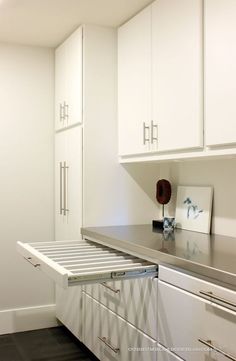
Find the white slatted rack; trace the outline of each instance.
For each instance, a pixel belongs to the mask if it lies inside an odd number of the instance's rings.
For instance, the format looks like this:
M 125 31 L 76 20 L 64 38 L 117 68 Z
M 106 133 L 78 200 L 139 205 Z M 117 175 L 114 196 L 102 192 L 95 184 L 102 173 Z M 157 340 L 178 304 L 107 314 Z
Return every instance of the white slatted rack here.
M 141 259 L 96 243 L 91 241 L 58 241 L 54 242 L 47 242 L 27 243 L 17 242 L 18 252 L 35 267 L 39 268 L 52 278 L 57 284 L 65 288 L 72 285 L 108 281 L 114 279 L 123 279 L 139 277 L 144 277 L 152 275 L 157 275 L 157 266 L 147 261 Z

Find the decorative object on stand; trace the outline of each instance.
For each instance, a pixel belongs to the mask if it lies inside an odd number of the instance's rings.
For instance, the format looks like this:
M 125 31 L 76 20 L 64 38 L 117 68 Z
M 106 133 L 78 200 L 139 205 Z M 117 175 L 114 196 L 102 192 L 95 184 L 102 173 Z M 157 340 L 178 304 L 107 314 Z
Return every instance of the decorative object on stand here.
M 170 232 L 174 230 L 175 226 L 175 217 L 164 217 L 163 222 L 163 228 L 165 232 Z
M 165 212 L 164 206 L 169 203 L 169 202 L 171 198 L 171 185 L 169 181 L 165 179 L 160 179 L 156 184 L 156 199 L 158 203 L 162 205 L 162 219 L 158 220 L 153 220 L 152 223 L 154 229 L 159 229 L 163 230 L 163 228 Z
M 213 187 L 198 187 L 182 186 L 178 186 L 177 195 L 176 210 L 176 214 L 175 218 L 176 222 L 176 227 L 179 228 L 199 232 L 206 233 L 210 233 L 211 223 L 212 200 L 213 196 Z

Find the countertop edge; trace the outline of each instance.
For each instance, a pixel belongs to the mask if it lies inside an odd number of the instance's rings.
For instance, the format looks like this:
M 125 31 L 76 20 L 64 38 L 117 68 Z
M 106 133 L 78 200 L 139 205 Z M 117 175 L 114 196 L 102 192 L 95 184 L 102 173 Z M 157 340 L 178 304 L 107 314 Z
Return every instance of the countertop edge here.
M 92 241 L 99 243 L 130 254 L 144 259 L 159 265 L 162 264 L 173 266 L 189 272 L 195 273 L 204 277 L 210 278 L 218 282 L 222 283 L 226 286 L 231 287 L 236 287 L 236 275 L 228 272 L 205 265 L 188 260 L 172 255 L 162 252 L 148 249 L 142 246 L 134 244 L 126 240 L 122 240 L 107 236 L 91 230 L 87 228 L 81 228 L 81 233 L 83 237 L 87 238 Z

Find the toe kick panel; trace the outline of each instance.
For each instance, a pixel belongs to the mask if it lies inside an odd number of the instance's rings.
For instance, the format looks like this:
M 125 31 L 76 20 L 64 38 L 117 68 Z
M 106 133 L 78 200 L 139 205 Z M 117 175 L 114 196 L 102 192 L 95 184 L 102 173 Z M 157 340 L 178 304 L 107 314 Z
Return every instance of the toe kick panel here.
M 48 242 L 26 243 L 18 242 L 17 247 L 18 251 L 32 266 L 41 270 L 54 280 L 57 284 L 64 288 L 70 286 L 105 282 L 111 280 L 128 279 L 151 276 L 157 276 L 158 266 L 147 261 L 114 249 L 96 243 L 91 241 L 56 241 L 52 242 Z

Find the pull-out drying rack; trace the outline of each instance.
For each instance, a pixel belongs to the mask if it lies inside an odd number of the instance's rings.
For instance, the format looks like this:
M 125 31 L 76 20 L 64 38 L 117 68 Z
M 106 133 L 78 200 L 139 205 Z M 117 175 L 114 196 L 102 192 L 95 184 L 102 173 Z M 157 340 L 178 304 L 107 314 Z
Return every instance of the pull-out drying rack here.
M 157 276 L 158 266 L 147 261 L 114 249 L 87 240 L 85 241 L 62 241 L 48 242 L 26 243 L 18 242 L 17 247 L 20 254 L 35 267 L 39 268 L 49 276 L 59 285 L 65 288 L 74 285 L 108 281 L 118 279 L 125 279 L 152 276 Z

